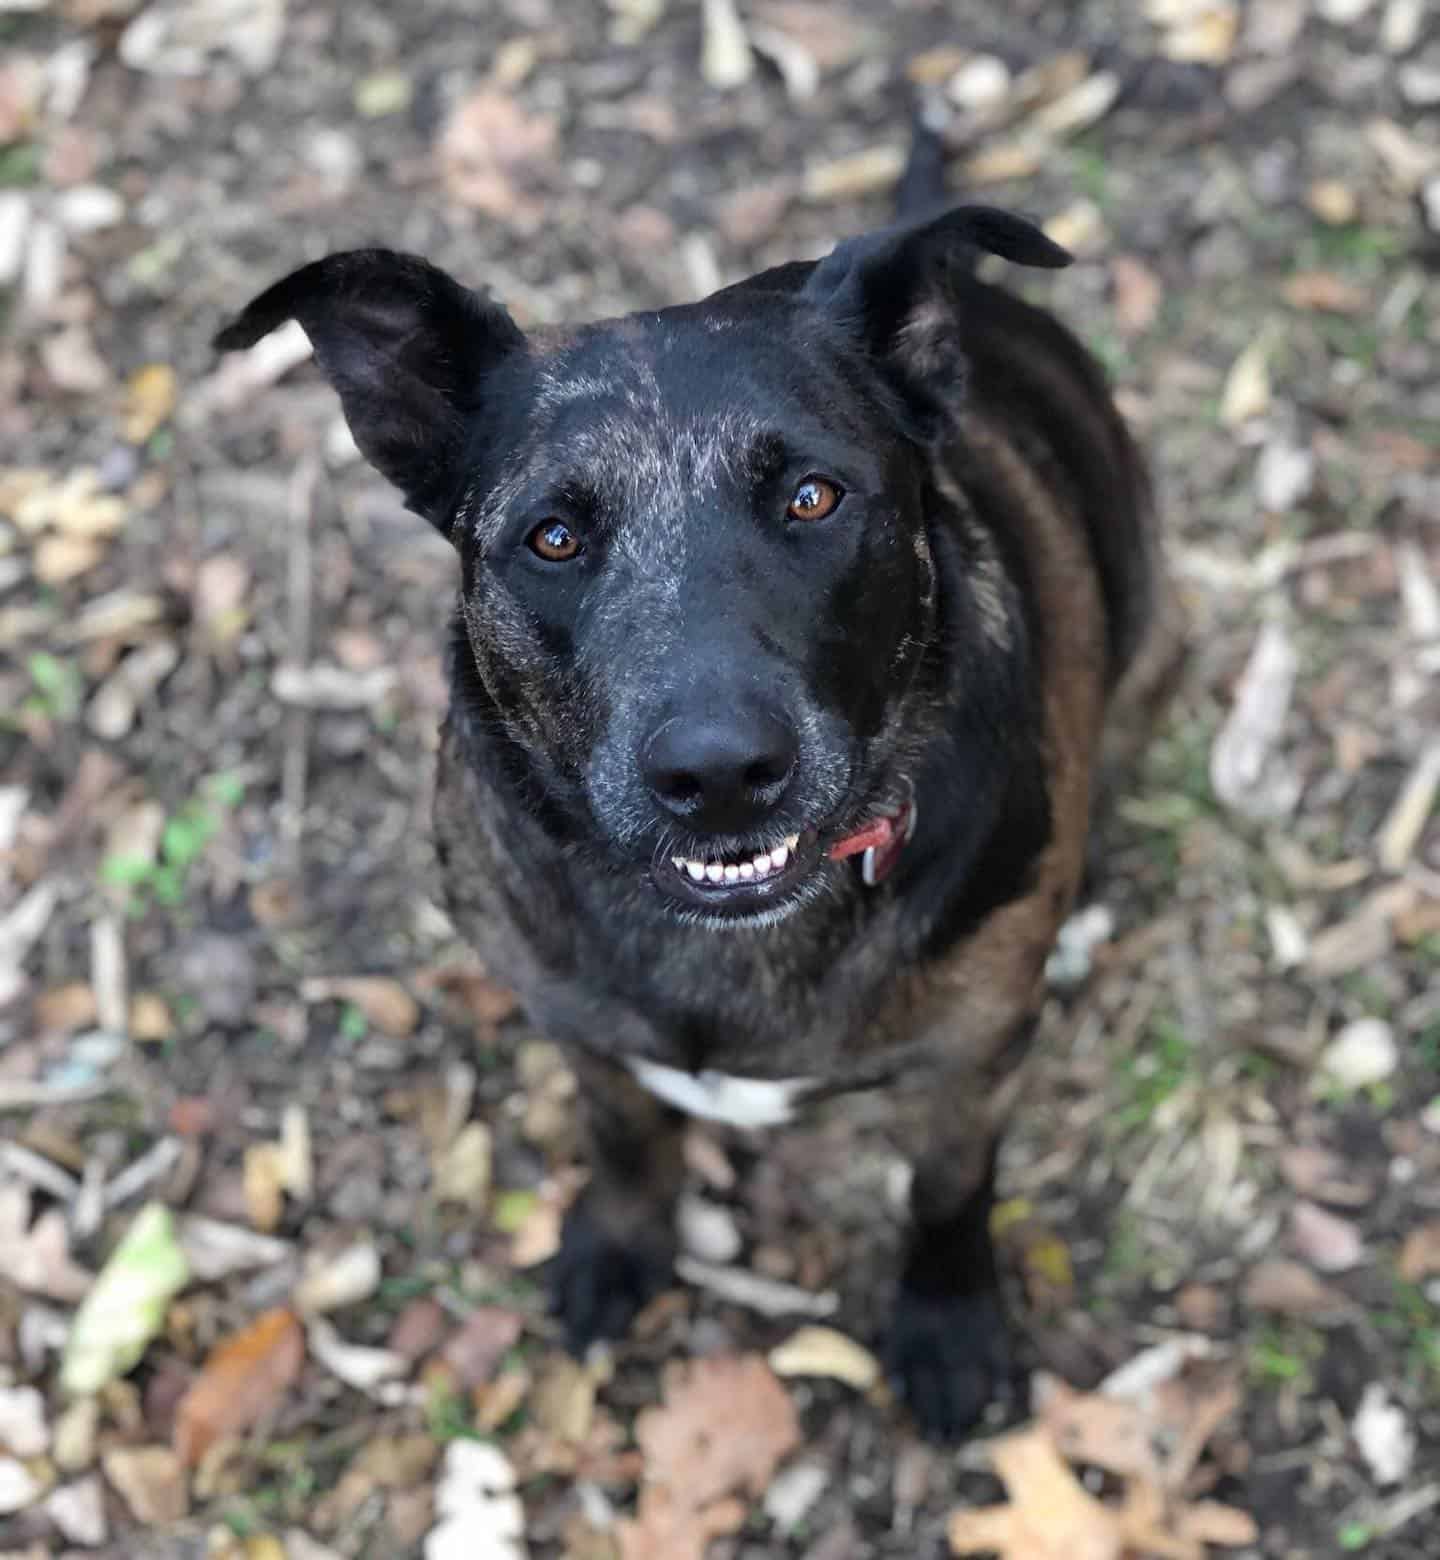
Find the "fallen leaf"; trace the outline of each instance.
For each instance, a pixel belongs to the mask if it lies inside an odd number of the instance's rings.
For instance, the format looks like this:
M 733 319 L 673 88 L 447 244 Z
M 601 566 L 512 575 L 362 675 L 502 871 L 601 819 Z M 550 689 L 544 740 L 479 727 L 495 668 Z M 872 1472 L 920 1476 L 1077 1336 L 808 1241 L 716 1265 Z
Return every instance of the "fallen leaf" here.
M 1294 1261 L 1276 1258 L 1263 1261 L 1250 1270 L 1241 1291 L 1242 1302 L 1250 1309 L 1303 1318 L 1347 1309 L 1349 1304 L 1345 1297 L 1320 1281 L 1309 1269 Z
M 478 1307 L 446 1341 L 437 1356 L 453 1373 L 459 1385 L 468 1391 L 481 1386 L 492 1378 L 502 1359 L 517 1344 L 523 1329 L 524 1319 L 521 1313 L 497 1307 Z
M 732 0 L 702 0 L 703 32 L 700 70 L 703 81 L 720 91 L 733 90 L 748 81 L 754 73 L 755 63 L 745 27 Z
M 702 1560 L 708 1538 L 735 1530 L 744 1519 L 744 1507 L 734 1497 L 737 1491 L 754 1498 L 762 1494 L 780 1462 L 800 1443 L 799 1425 L 790 1398 L 763 1358 L 757 1355 L 712 1357 L 670 1366 L 665 1373 L 662 1405 L 645 1410 L 636 1420 L 635 1435 L 646 1464 L 637 1515 L 617 1528 L 623 1560 Z
M 92 1287 L 95 1277 L 72 1262 L 69 1253 L 69 1237 L 64 1215 L 56 1208 L 47 1209 L 31 1226 L 31 1194 L 28 1188 L 15 1181 L 0 1181 L 0 1272 L 19 1289 L 69 1303 L 80 1300 Z
M 301 995 L 306 1002 L 340 1001 L 351 1004 L 362 1012 L 368 1022 L 392 1037 L 403 1038 L 414 1032 L 420 1017 L 419 1005 L 403 985 L 393 979 L 377 976 L 352 976 L 309 979 L 302 984 Z
M 62 1358 L 60 1377 L 62 1388 L 72 1396 L 93 1393 L 134 1366 L 163 1325 L 168 1304 L 189 1280 L 188 1264 L 177 1240 L 172 1214 L 160 1203 L 149 1203 L 139 1211 L 101 1271 L 75 1316 Z
M 799 1376 L 822 1377 L 840 1381 L 863 1393 L 869 1392 L 880 1380 L 881 1374 L 879 1363 L 870 1351 L 846 1335 L 834 1329 L 817 1326 L 808 1326 L 800 1329 L 784 1342 L 771 1351 L 768 1357 L 771 1368 L 782 1378 Z
M 397 1402 L 403 1399 L 405 1389 L 400 1383 L 410 1370 L 410 1360 L 391 1350 L 352 1344 L 343 1339 L 335 1328 L 323 1318 L 313 1318 L 309 1325 L 309 1348 L 317 1361 L 344 1383 L 383 1402 Z
M 357 1241 L 334 1255 L 313 1257 L 292 1298 L 296 1308 L 306 1314 L 317 1314 L 355 1304 L 368 1298 L 378 1288 L 382 1274 L 381 1256 L 372 1241 Z
M 1348 315 L 1369 314 L 1372 310 L 1371 298 L 1366 290 L 1332 272 L 1320 271 L 1308 271 L 1292 274 L 1282 285 L 1282 292 L 1287 301 L 1297 308 Z
M 1226 63 L 1232 55 L 1239 30 L 1240 14 L 1238 6 L 1232 3 L 1217 3 L 1205 5 L 1177 19 L 1168 29 L 1161 40 L 1161 54 L 1175 62 L 1219 65 Z
M 598 1378 L 595 1370 L 566 1356 L 551 1356 L 541 1370 L 529 1395 L 530 1414 L 536 1425 L 548 1434 L 566 1442 L 577 1444 L 583 1442 L 590 1431 L 594 1415 Z
M 173 1446 L 183 1465 L 194 1468 L 217 1441 L 240 1435 L 271 1413 L 298 1377 L 305 1355 L 304 1332 L 294 1310 L 278 1308 L 265 1312 L 247 1327 L 223 1340 L 210 1353 L 201 1372 L 181 1400 L 176 1411 Z
M 1355 221 L 1359 213 L 1359 201 L 1352 188 L 1339 180 L 1324 179 L 1311 182 L 1306 191 L 1306 203 L 1313 214 L 1329 226 L 1345 226 Z
M 283 1260 L 292 1251 L 289 1243 L 234 1225 L 193 1214 L 186 1214 L 178 1221 L 178 1239 L 193 1278 L 198 1282 L 211 1283 L 235 1273 L 273 1265 Z
M 1112 257 L 1110 264 L 1111 278 L 1114 291 L 1114 310 L 1117 328 L 1126 336 L 1136 336 L 1147 330 L 1157 317 L 1163 298 L 1163 287 L 1157 274 L 1136 256 L 1123 254 Z
M 434 1167 L 433 1190 L 437 1201 L 456 1203 L 473 1211 L 480 1211 L 488 1201 L 492 1182 L 492 1138 L 488 1127 L 480 1122 L 469 1122 L 438 1156 Z
M 1355 1020 L 1344 1026 L 1322 1053 L 1319 1062 L 1320 1073 L 1333 1084 L 1349 1092 L 1386 1081 L 1399 1066 L 1399 1050 L 1392 1026 L 1384 1020 L 1372 1017 Z
M 819 204 L 846 201 L 884 192 L 896 184 L 904 170 L 908 153 L 906 148 L 897 144 L 887 143 L 836 159 L 812 164 L 806 168 L 800 193 L 807 202 Z
M 90 538 L 62 535 L 47 536 L 41 539 L 34 549 L 32 567 L 36 579 L 47 585 L 59 585 L 90 571 L 102 561 L 106 551 L 100 542 Z
M 1291 1238 L 1295 1248 L 1304 1260 L 1322 1273 L 1338 1273 L 1353 1269 L 1365 1255 L 1362 1236 L 1356 1225 L 1312 1203 L 1301 1201 L 1291 1211 Z
M 1300 662 L 1288 635 L 1278 623 L 1264 623 L 1236 687 L 1234 704 L 1214 742 L 1210 758 L 1210 779 L 1218 800 L 1249 818 L 1267 819 L 1288 815 L 1299 798 L 1300 780 L 1277 754 L 1289 712 Z
M 493 85 L 486 85 L 464 100 L 453 113 L 440 138 L 436 154 L 445 188 L 451 199 L 527 230 L 542 221 L 544 206 L 527 191 L 542 163 L 551 155 L 558 136 L 558 124 L 552 116 L 523 108 L 514 97 Z
M 1125 1541 L 1119 1514 L 1084 1491 L 1041 1426 L 1002 1437 L 988 1445 L 990 1458 L 1011 1497 L 1011 1504 L 957 1512 L 949 1519 L 948 1536 L 953 1553 L 963 1556 L 993 1551 L 1007 1560 L 1121 1560 Z
M 96 1018 L 96 1006 L 93 992 L 88 982 L 72 982 L 39 994 L 35 1000 L 33 1017 L 36 1027 L 43 1033 L 68 1034 L 94 1025 Z
M 1402 1246 L 1396 1269 L 1404 1281 L 1415 1284 L 1440 1272 L 1440 1221 L 1431 1221 L 1410 1231 Z
M 1221 423 L 1228 428 L 1234 428 L 1262 415 L 1270 408 L 1271 388 L 1268 364 L 1272 346 L 1271 333 L 1261 330 L 1237 357 L 1228 372 L 1222 392 L 1219 413 Z
M 102 1467 L 108 1481 L 122 1497 L 136 1521 L 148 1526 L 157 1526 L 181 1520 L 188 1515 L 189 1500 L 184 1469 L 177 1455 L 168 1446 L 113 1447 L 102 1455 Z
M 424 1560 L 526 1560 L 524 1511 L 516 1491 L 515 1472 L 502 1451 L 492 1444 L 458 1438 L 449 1443 L 435 1491 L 436 1524 L 425 1538 Z
M 163 363 L 150 363 L 137 370 L 126 383 L 124 401 L 124 438 L 135 445 L 144 444 L 172 416 L 178 397 L 178 381 L 173 367 Z

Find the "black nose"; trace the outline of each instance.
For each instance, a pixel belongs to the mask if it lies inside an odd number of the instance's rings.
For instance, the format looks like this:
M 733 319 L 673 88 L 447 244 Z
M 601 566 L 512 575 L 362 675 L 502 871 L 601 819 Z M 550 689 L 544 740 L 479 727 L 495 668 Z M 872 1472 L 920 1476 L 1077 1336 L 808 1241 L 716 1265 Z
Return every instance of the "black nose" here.
M 643 775 L 661 805 L 696 829 L 716 833 L 741 832 L 761 822 L 780 801 L 795 765 L 799 744 L 792 728 L 781 716 L 760 707 L 726 712 L 671 716 L 655 731 L 643 749 Z

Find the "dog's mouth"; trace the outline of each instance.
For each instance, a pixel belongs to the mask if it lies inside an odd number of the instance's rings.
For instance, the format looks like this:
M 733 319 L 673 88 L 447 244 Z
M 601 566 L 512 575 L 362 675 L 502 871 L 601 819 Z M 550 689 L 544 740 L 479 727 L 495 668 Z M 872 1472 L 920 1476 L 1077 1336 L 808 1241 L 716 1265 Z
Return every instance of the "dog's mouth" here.
M 861 880 L 872 888 L 890 874 L 914 831 L 916 817 L 912 790 L 908 781 L 901 781 L 899 798 L 874 805 L 862 823 L 849 828 L 807 828 L 767 847 L 745 847 L 727 853 L 711 849 L 695 855 L 674 854 L 654 867 L 654 881 L 663 892 L 685 905 L 723 917 L 736 918 L 771 913 L 783 904 L 800 902 L 798 891 L 814 874 L 824 860 L 842 862 L 858 856 Z
M 747 847 L 726 854 L 713 851 L 692 855 L 673 855 L 653 869 L 657 886 L 681 903 L 731 917 L 761 911 L 783 900 L 810 875 L 822 856 L 818 834 L 809 829 L 790 834 L 769 848 Z

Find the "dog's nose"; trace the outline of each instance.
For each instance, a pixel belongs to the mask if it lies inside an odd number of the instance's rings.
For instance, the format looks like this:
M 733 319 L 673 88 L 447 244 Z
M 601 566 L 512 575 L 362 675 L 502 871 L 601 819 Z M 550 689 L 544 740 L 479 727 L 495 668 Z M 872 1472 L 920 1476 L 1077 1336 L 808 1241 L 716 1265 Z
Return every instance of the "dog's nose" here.
M 791 725 L 777 714 L 758 707 L 719 714 L 675 715 L 663 722 L 645 745 L 642 761 L 644 777 L 661 806 L 696 829 L 714 833 L 741 832 L 760 823 L 781 799 L 796 763 L 799 742 Z

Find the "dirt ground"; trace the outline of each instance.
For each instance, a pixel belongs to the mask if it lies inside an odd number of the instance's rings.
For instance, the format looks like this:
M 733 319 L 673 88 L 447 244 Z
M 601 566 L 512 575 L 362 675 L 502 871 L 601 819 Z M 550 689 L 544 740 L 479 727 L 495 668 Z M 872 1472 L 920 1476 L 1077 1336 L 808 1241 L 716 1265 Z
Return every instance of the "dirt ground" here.
M 434 1486 L 452 1443 L 482 1434 L 516 1469 L 532 1557 L 613 1560 L 643 1465 L 630 1436 L 670 1359 L 770 1350 L 802 1321 L 694 1287 L 665 1298 L 603 1373 L 563 1363 L 536 1267 L 576 1178 L 569 1078 L 506 1000 L 503 971 L 475 971 L 436 903 L 427 817 L 452 555 L 354 455 L 330 391 L 297 352 L 218 373 L 208 338 L 261 284 L 324 252 L 378 241 L 426 254 L 533 324 L 670 304 L 882 221 L 917 92 L 946 107 L 956 185 L 1039 215 L 1080 259 L 1037 287 L 1101 355 L 1153 463 L 1194 647 L 1173 717 L 1104 829 L 1091 938 L 1058 969 L 1035 1086 L 1005 1157 L 1003 1243 L 1026 1360 L 1085 1388 L 1155 1343 L 1197 1336 L 1240 1380 L 1243 1406 L 1218 1451 L 1216 1496 L 1254 1515 L 1260 1537 L 1242 1555 L 1430 1560 L 1440 1552 L 1440 555 L 1440 16 L 1422 0 L 742 4 L 739 39 L 690 0 L 497 0 L 392 6 L 307 0 L 0 0 L 0 1211 L 0 1550 L 33 1556 L 516 1554 L 517 1548 L 441 1548 Z M 713 1263 L 839 1299 L 829 1325 L 872 1342 L 888 1295 L 897 1159 L 864 1130 L 863 1106 L 773 1138 L 697 1138 L 690 1244 Z M 941 1556 L 950 1512 L 999 1494 L 980 1450 L 926 1451 L 884 1396 L 821 1378 L 786 1379 L 804 1445 L 707 1553 L 736 1560 Z M 68 1408 L 59 1377 L 78 1302 L 145 1203 L 183 1214 L 190 1275 L 136 1347 Z M 293 1360 L 252 1332 L 254 1402 L 224 1402 L 198 1442 L 190 1388 L 212 1347 L 287 1305 L 310 1318 Z M 212 1267 L 195 1256 L 199 1214 L 233 1232 Z

